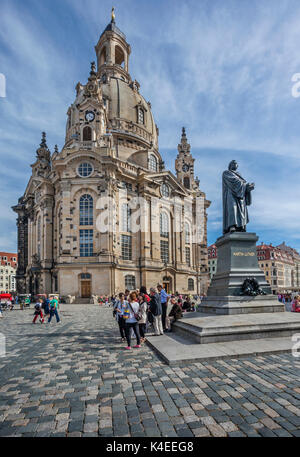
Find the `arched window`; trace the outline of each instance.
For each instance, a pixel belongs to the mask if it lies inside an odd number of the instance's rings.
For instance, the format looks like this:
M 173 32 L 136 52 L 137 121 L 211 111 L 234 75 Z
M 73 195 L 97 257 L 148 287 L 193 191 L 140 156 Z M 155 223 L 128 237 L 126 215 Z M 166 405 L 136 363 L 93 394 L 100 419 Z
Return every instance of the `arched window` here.
M 41 218 L 39 215 L 37 223 L 37 241 L 40 242 L 41 240 Z
M 140 124 L 144 124 L 144 111 L 143 109 L 139 107 L 138 110 L 138 123 Z
M 169 220 L 168 216 L 165 212 L 161 212 L 163 213 L 160 213 L 160 236 L 163 237 L 168 238 L 169 236 Z
M 106 47 L 104 47 L 101 52 L 100 57 L 100 66 L 104 64 L 106 64 L 107 58 Z
M 119 65 L 124 67 L 124 63 L 125 59 L 123 50 L 118 46 L 116 46 L 115 49 L 115 63 Z
M 170 190 L 168 185 L 164 183 L 163 183 L 161 187 L 161 192 L 163 197 L 168 198 L 170 194 Z
M 189 177 L 184 177 L 184 187 L 188 189 L 190 189 L 190 181 Z
M 131 211 L 127 203 L 124 203 L 122 206 L 122 231 L 125 232 L 130 232 L 131 230 Z
M 79 225 L 93 225 L 93 200 L 92 196 L 88 194 L 85 194 L 80 197 L 80 204 L 79 202 L 80 210 L 80 220 Z
M 40 260 L 41 257 L 41 240 L 42 236 L 41 231 L 41 216 L 39 216 L 37 222 L 37 255 Z
M 149 170 L 154 171 L 156 172 L 157 170 L 157 160 L 155 156 L 156 155 L 151 154 L 149 158 Z
M 92 131 L 91 127 L 87 126 L 85 126 L 83 130 L 83 141 L 92 141 Z
M 186 222 L 185 225 L 185 242 L 186 244 L 190 244 L 190 227 L 189 223 Z
M 125 288 L 129 290 L 137 289 L 136 288 L 136 280 L 135 276 L 131 275 L 126 275 L 125 278 Z
M 191 278 L 189 278 L 188 281 L 188 289 L 189 291 L 193 291 L 194 289 L 194 280 Z

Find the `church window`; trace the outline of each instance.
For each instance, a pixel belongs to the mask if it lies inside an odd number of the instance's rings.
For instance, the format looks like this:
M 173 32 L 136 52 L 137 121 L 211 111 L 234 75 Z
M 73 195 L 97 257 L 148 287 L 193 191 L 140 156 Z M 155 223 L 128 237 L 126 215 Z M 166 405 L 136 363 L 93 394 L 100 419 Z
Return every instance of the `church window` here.
M 163 183 L 161 187 L 161 190 L 162 196 L 168 198 L 170 194 L 169 186 L 167 184 Z
M 93 225 L 93 199 L 91 195 L 85 194 L 80 197 L 80 204 L 79 202 L 80 210 L 80 221 L 79 225 Z
M 168 215 L 164 212 L 163 211 L 160 215 L 160 236 L 163 237 L 168 238 L 169 236 L 169 220 Z
M 138 110 L 138 123 L 140 124 L 144 124 L 144 111 L 143 109 L 139 107 Z
M 156 172 L 157 170 L 157 160 L 155 156 L 156 155 L 151 154 L 149 158 L 149 170 L 154 171 Z
M 85 126 L 83 130 L 83 141 L 92 141 L 92 131 L 91 127 L 87 126 Z
M 132 191 L 132 185 L 131 183 L 123 182 L 125 181 L 121 182 L 121 188 L 126 189 L 129 191 Z
M 122 259 L 125 260 L 132 260 L 132 237 L 127 235 L 121 235 L 121 251 Z
M 191 278 L 189 278 L 188 281 L 188 289 L 189 291 L 193 291 L 194 289 L 194 280 Z
M 190 244 L 190 226 L 186 221 L 185 226 L 185 242 L 186 244 Z
M 186 247 L 185 250 L 186 258 L 186 262 L 189 267 L 191 264 L 190 248 L 188 247 Z
M 39 215 L 37 222 L 37 255 L 40 260 L 41 257 L 41 218 Z
M 190 181 L 189 177 L 184 177 L 184 181 L 183 183 L 185 188 L 190 189 Z
M 126 275 L 125 278 L 125 289 L 131 290 L 136 289 L 136 279 L 134 275 Z
M 129 204 L 123 204 L 122 207 L 122 231 L 126 232 L 130 232 L 131 230 L 131 211 L 128 205 Z
M 101 52 L 100 57 L 100 66 L 104 64 L 106 64 L 107 60 L 107 58 L 106 47 L 104 47 Z
M 93 172 L 93 168 L 91 164 L 89 163 L 81 163 L 78 168 L 78 173 L 80 177 L 89 177 Z
M 41 240 L 41 217 L 38 217 L 37 232 L 37 241 L 40 242 Z
M 80 277 L 82 280 L 91 279 L 91 274 L 89 273 L 82 273 L 80 276 Z
M 93 230 L 91 229 L 87 229 L 85 230 L 80 230 L 80 257 L 88 257 L 93 256 Z
M 169 242 L 165 240 L 161 240 L 160 242 L 161 260 L 162 262 L 167 263 L 169 262 Z
M 123 50 L 118 46 L 116 46 L 115 49 L 115 63 L 123 67 L 124 67 L 124 63 L 125 59 Z

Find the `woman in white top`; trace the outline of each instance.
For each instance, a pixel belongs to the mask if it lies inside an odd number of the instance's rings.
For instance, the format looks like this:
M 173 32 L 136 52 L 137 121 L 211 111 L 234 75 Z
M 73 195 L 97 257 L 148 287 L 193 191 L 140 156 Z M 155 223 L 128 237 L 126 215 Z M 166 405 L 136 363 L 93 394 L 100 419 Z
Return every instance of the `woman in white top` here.
M 137 343 L 134 347 L 135 348 L 139 348 L 141 347 L 140 342 L 140 338 L 139 327 L 138 322 L 135 316 L 139 311 L 139 304 L 137 300 L 137 296 L 136 292 L 131 292 L 133 293 L 130 293 L 128 306 L 129 316 L 125 321 L 125 336 L 126 334 L 127 345 L 126 349 L 129 350 L 131 349 L 131 327 L 136 335 Z
M 139 321 L 139 330 L 141 337 L 141 341 L 143 344 L 146 339 L 145 337 L 146 329 L 147 316 L 148 306 L 147 302 L 143 294 L 140 294 L 139 297 L 139 302 L 140 306 L 139 310 L 142 317 Z

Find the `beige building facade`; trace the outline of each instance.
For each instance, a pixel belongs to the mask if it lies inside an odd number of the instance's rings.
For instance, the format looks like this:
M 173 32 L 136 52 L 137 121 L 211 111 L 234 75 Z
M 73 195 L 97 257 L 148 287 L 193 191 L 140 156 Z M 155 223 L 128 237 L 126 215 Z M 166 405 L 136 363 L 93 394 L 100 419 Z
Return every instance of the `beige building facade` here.
M 294 249 L 287 246 L 283 243 L 278 246 L 268 245 L 263 243 L 257 246 L 257 253 L 259 266 L 264 272 L 266 279 L 269 283 L 274 294 L 278 292 L 286 293 L 300 290 L 299 271 L 299 264 L 300 257 L 298 252 Z
M 199 187 L 199 179 L 194 177 L 194 162 L 184 128 L 179 145 L 175 166 L 176 176 L 166 169 L 158 148 L 158 130 L 151 111 L 151 104 L 141 95 L 139 83 L 131 78 L 129 71 L 130 46 L 112 18 L 96 45 L 97 69 L 94 61 L 86 84 L 77 83 L 75 102 L 68 108 L 65 144 L 60 152 L 56 146 L 52 155 L 49 151 L 44 133 L 32 169 L 32 174 L 24 194 L 13 208 L 18 215 L 18 255 L 17 288 L 19 293 L 58 293 L 65 297 L 88 298 L 138 288 L 142 285 L 148 287 L 162 283 L 169 292 L 196 293 L 206 292 L 209 279 L 207 253 L 207 209 L 210 203 Z

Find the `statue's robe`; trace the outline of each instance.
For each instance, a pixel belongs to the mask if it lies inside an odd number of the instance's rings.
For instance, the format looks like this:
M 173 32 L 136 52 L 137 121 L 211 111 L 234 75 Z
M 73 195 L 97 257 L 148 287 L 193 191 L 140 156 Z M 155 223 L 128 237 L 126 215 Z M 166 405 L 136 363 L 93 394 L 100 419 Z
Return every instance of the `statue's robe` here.
M 223 233 L 227 233 L 232 225 L 238 228 L 244 228 L 249 221 L 247 206 L 251 204 L 251 192 L 247 186 L 247 182 L 235 171 L 231 170 L 227 170 L 223 172 L 222 180 L 223 198 Z

